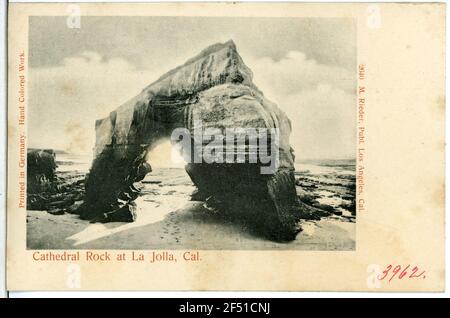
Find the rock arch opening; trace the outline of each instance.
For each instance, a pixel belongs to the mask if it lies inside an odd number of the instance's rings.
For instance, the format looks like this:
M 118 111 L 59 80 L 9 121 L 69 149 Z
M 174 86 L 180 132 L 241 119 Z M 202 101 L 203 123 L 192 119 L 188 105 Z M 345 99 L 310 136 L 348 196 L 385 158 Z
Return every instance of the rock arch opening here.
M 286 115 L 263 95 L 252 82 L 252 72 L 241 59 L 233 42 L 229 41 L 223 44 L 215 44 L 180 66 L 164 75 L 154 83 L 148 86 L 137 96 L 114 111 L 107 117 L 96 121 L 96 135 L 95 158 L 86 181 L 86 195 L 84 203 L 79 212 L 82 218 L 98 221 L 134 221 L 136 215 L 134 211 L 134 201 L 139 194 L 140 188 L 139 184 L 151 169 L 147 161 L 149 154 L 164 140 L 170 138 L 173 131 L 181 128 L 194 135 L 195 119 L 199 119 L 204 127 L 221 131 L 232 128 L 279 129 L 279 141 L 276 145 L 279 164 L 272 173 L 261 174 L 261 162 L 250 162 L 251 147 L 243 147 L 244 161 L 231 163 L 225 162 L 187 162 L 185 169 L 198 191 L 194 195 L 196 200 L 206 200 L 221 213 L 253 223 L 260 233 L 276 241 L 288 241 L 294 239 L 299 230 L 298 221 L 307 208 L 298 199 L 295 187 L 293 151 L 289 144 L 290 122 Z M 204 143 L 194 144 L 204 150 L 208 147 Z M 256 151 L 262 148 L 258 143 Z

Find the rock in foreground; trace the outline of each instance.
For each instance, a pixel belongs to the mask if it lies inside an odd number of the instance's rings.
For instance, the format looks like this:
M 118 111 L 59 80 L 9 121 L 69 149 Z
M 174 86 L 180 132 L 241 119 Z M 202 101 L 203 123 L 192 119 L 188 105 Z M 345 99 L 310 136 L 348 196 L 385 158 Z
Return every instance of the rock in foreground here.
M 84 196 L 84 183 L 85 175 L 76 171 L 72 172 L 57 172 L 56 152 L 51 149 L 40 150 L 42 149 L 29 149 L 27 156 L 27 210 L 44 210 L 53 215 L 60 215 L 66 212 L 73 213 L 82 203 Z
M 51 149 L 29 149 L 27 152 L 27 191 L 29 194 L 45 192 L 46 191 L 52 191 L 55 185 L 54 182 L 56 178 L 56 167 L 55 152 Z
M 106 118 L 96 121 L 96 137 L 95 158 L 86 183 L 86 195 L 84 204 L 78 211 L 82 218 L 105 221 L 105 215 L 113 211 L 128 211 L 127 216 L 133 221 L 132 203 L 139 193 L 139 183 L 149 170 L 147 166 L 147 153 L 161 141 L 171 137 L 174 129 L 184 128 L 194 136 L 197 120 L 201 121 L 203 129 L 212 128 L 222 132 L 228 128 L 244 128 L 279 129 L 279 142 L 276 146 L 279 153 L 279 167 L 270 174 L 261 174 L 261 162 L 250 162 L 250 154 L 256 150 L 246 146 L 232 155 L 236 157 L 239 151 L 244 154 L 245 161 L 239 163 L 207 162 L 188 163 L 186 169 L 198 191 L 195 196 L 208 199 L 219 213 L 238 219 L 247 219 L 258 233 L 273 240 L 282 241 L 293 240 L 300 229 L 296 226 L 304 208 L 296 194 L 293 162 L 294 158 L 289 142 L 291 128 L 289 119 L 275 104 L 266 99 L 253 83 L 251 70 L 244 64 L 233 41 L 222 44 L 215 44 L 180 66 L 167 73 L 154 83 L 148 86 L 137 96 L 114 111 Z M 207 151 L 207 144 L 196 144 L 203 151 Z

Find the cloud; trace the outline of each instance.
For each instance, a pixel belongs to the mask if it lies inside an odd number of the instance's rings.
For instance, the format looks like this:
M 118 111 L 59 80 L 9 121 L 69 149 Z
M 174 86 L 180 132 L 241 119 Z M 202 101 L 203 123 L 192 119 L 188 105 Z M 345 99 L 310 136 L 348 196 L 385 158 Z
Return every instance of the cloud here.
M 55 148 L 90 153 L 95 141 L 95 120 L 106 116 L 113 110 L 140 92 L 145 86 L 154 81 L 167 70 L 165 65 L 153 70 L 139 69 L 131 62 L 121 58 L 107 59 L 95 52 L 86 51 L 79 55 L 66 58 L 57 66 L 42 68 L 31 68 L 29 86 L 30 106 L 28 112 L 30 127 L 29 147 Z M 269 99 L 277 103 L 286 113 L 292 122 L 293 130 L 291 137 L 291 142 L 298 158 L 333 158 L 354 157 L 355 137 L 355 75 L 343 68 L 324 65 L 298 51 L 289 51 L 283 58 L 276 60 L 267 57 L 259 58 L 243 57 L 245 62 L 253 70 L 255 83 Z
M 255 75 L 255 81 L 258 85 L 263 86 L 265 90 L 272 91 L 277 94 L 290 94 L 295 93 L 301 90 L 313 89 L 320 84 L 328 84 L 348 92 L 354 91 L 354 80 L 355 76 L 345 68 L 330 66 L 318 63 L 316 60 L 307 58 L 304 53 L 297 51 L 289 51 L 284 57 L 277 61 L 267 57 L 255 60 L 250 59 L 248 63 Z
M 137 69 L 132 63 L 120 58 L 107 59 L 94 52 L 84 52 L 80 55 L 64 59 L 60 65 L 47 68 L 31 68 L 29 72 L 30 76 L 30 105 L 28 113 L 30 120 L 30 146 L 61 149 L 85 152 L 91 152 L 95 139 L 95 120 L 106 116 L 113 110 L 137 94 L 147 85 L 155 80 L 160 75 L 159 71 L 152 72 Z
M 352 95 L 338 88 L 333 87 L 327 84 L 319 84 L 314 89 L 301 91 L 295 94 L 287 95 L 281 102 L 282 107 L 292 122 L 292 126 L 291 143 L 298 158 L 354 158 L 355 150 L 356 127 L 355 110 L 355 100 Z
M 321 64 L 298 51 L 291 51 L 278 61 L 267 57 L 258 59 L 244 58 L 245 62 L 252 70 L 254 74 L 254 82 L 264 93 L 266 97 L 275 102 L 284 110 L 292 122 L 291 144 L 295 150 L 297 158 L 354 158 L 356 134 L 356 124 L 355 75 L 343 68 Z

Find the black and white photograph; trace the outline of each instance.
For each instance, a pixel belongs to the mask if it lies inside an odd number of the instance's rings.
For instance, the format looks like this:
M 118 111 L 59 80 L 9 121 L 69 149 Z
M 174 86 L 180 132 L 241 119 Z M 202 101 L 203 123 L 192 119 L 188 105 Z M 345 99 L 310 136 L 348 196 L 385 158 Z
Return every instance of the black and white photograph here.
M 356 121 L 357 97 L 356 24 L 354 18 L 168 17 L 84 17 L 79 21 L 69 21 L 66 17 L 32 16 L 29 20 L 29 66 L 26 225 L 27 249 L 181 249 L 216 250 L 354 250 L 356 245 Z

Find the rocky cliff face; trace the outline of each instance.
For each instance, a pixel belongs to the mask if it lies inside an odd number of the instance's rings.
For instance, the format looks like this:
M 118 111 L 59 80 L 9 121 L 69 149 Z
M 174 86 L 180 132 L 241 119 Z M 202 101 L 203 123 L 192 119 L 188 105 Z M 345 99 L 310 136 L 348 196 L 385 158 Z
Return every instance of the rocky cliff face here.
M 212 87 L 228 83 L 238 83 L 257 91 L 252 82 L 252 72 L 243 62 L 237 51 L 233 41 L 229 41 L 223 44 L 215 44 L 203 50 L 200 54 L 178 67 L 161 76 L 157 81 L 148 86 L 137 96 L 119 107 L 107 117 L 96 122 L 96 153 L 101 152 L 106 145 L 116 144 L 121 145 L 137 143 L 151 135 L 157 138 L 157 133 L 166 134 L 167 126 L 174 127 L 183 127 L 185 122 L 184 115 L 184 107 L 198 100 L 198 93 L 207 90 Z
M 161 139 L 170 137 L 174 129 L 183 127 L 192 133 L 195 129 L 195 119 L 201 120 L 204 128 L 214 128 L 222 131 L 227 128 L 276 128 L 280 131 L 278 148 L 280 157 L 280 164 L 277 170 L 270 174 L 260 174 L 260 162 L 222 163 L 188 163 L 185 169 L 198 189 L 195 197 L 203 199 L 218 212 L 231 217 L 245 218 L 254 223 L 258 232 L 275 240 L 293 240 L 298 231 L 297 222 L 306 208 L 298 200 L 295 188 L 293 152 L 289 143 L 291 128 L 289 119 L 275 104 L 266 99 L 252 82 L 252 72 L 244 63 L 233 42 L 229 42 L 212 45 L 190 60 L 162 76 L 154 83 L 148 86 L 137 96 L 114 111 L 106 118 L 96 121 L 96 135 L 95 158 L 86 182 L 86 194 L 85 203 L 80 210 L 81 217 L 103 221 L 118 220 L 133 221 L 135 217 L 133 200 L 138 196 L 140 187 L 139 182 L 151 169 L 146 161 L 146 155 Z

